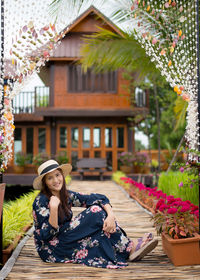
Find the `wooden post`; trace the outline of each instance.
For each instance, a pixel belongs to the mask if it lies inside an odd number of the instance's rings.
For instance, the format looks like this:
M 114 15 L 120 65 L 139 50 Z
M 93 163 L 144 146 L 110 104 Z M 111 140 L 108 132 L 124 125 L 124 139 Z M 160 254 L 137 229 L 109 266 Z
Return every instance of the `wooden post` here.
M 2 250 L 3 250 L 2 242 L 3 232 L 2 230 L 3 226 L 3 205 L 5 190 L 5 185 L 6 185 L 5 183 L 1 183 L 0 186 L 0 264 L 4 263 L 3 262 Z M 0 174 L 0 179 L 2 182 L 2 174 Z

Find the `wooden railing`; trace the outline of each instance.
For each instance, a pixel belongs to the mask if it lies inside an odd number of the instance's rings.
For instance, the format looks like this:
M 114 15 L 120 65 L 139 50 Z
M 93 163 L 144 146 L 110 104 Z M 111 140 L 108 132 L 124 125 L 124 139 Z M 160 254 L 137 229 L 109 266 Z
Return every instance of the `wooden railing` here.
M 20 92 L 13 100 L 13 106 L 14 114 L 29 113 L 31 114 L 34 113 L 36 108 L 44 107 L 48 107 L 49 105 L 49 87 L 39 86 L 41 87 L 35 87 L 35 91 L 24 92 Z
M 37 86 L 39 87 L 35 87 L 35 91 L 34 91 L 21 92 L 14 98 L 13 103 L 14 114 L 28 113 L 30 114 L 34 113 L 36 108 L 44 108 L 49 106 L 50 100 L 50 89 L 49 87 L 41 86 Z M 131 103 L 132 103 L 134 107 L 147 107 L 148 105 L 147 95 L 146 91 L 138 90 L 136 90 L 135 92 L 134 101 L 133 99 Z

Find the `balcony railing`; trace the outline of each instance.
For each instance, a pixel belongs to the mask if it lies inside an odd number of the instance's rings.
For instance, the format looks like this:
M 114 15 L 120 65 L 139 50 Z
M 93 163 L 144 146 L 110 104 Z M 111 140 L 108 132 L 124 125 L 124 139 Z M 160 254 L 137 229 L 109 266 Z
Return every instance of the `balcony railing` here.
M 39 86 L 37 87 L 35 87 L 35 91 L 25 92 L 20 92 L 13 100 L 13 106 L 14 114 L 29 113 L 31 114 L 34 113 L 36 108 L 41 108 L 48 107 L 49 105 L 49 91 L 50 93 L 49 87 L 45 87 Z

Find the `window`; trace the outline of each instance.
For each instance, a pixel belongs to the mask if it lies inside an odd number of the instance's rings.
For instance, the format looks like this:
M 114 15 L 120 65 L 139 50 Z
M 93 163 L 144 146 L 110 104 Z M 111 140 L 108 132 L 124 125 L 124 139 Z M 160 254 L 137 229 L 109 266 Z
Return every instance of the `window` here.
M 108 170 L 112 170 L 113 161 L 112 158 L 112 151 L 107 151 L 109 152 L 106 152 L 107 168 Z
M 77 164 L 78 156 L 78 152 L 76 151 L 72 151 L 71 154 L 71 159 L 72 169 L 73 171 L 77 169 L 76 162 Z
M 43 153 L 46 152 L 46 129 L 44 128 L 39 128 L 38 131 L 38 147 L 39 153 Z
M 103 73 L 95 73 L 90 69 L 85 73 L 81 70 L 81 65 L 77 65 L 71 64 L 69 65 L 68 66 L 68 91 L 71 92 L 101 92 L 116 93 L 117 89 L 117 73 L 116 71 L 112 71 Z
M 124 128 L 122 127 L 118 127 L 117 130 L 117 147 L 119 148 L 123 148 L 124 146 Z
M 89 148 L 90 146 L 90 128 L 88 128 L 84 127 L 83 130 L 83 148 Z
M 66 148 L 67 146 L 67 128 L 65 127 L 60 127 L 60 148 Z
M 143 90 L 137 87 L 136 86 L 135 93 L 135 105 L 138 107 L 145 107 L 146 105 L 146 92 Z
M 27 128 L 26 129 L 26 153 L 29 155 L 27 159 L 27 162 L 30 163 L 32 162 L 33 152 L 33 138 L 34 140 L 33 131 L 33 127 L 29 127 Z
M 101 128 L 96 127 L 96 128 L 93 129 L 93 147 L 98 148 L 101 146 Z
M 22 151 L 22 129 L 20 128 L 16 128 L 14 132 L 14 149 L 15 153 Z
M 112 128 L 111 127 L 109 128 L 105 128 L 105 143 L 106 147 L 110 147 L 108 148 L 112 147 Z
M 71 144 L 72 148 L 77 148 L 78 146 L 79 133 L 78 128 L 71 128 Z

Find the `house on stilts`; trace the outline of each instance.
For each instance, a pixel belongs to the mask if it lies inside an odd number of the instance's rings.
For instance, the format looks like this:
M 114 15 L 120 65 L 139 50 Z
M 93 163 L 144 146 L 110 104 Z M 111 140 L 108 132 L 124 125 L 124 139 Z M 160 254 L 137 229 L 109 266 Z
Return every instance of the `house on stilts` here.
M 65 151 L 69 160 L 73 166 L 73 174 L 76 174 L 76 165 L 77 159 L 84 158 L 106 158 L 108 170 L 106 174 L 110 175 L 112 171 L 116 171 L 118 167 L 118 153 L 124 151 L 135 151 L 134 132 L 133 123 L 128 121 L 128 117 L 132 117 L 140 121 L 145 118 L 148 112 L 148 93 L 143 91 L 137 91 L 134 102 L 130 97 L 129 89 L 129 81 L 125 80 L 121 68 L 116 71 L 97 74 L 90 69 L 85 74 L 81 69 L 81 65 L 76 63 L 80 57 L 80 46 L 83 41 L 84 36 L 98 31 L 98 27 L 102 27 L 118 34 L 122 34 L 119 28 L 97 9 L 92 6 L 72 22 L 73 23 L 64 30 L 64 36 L 59 46 L 54 50 L 53 54 L 38 75 L 43 82 L 44 86 L 36 86 L 34 92 L 21 92 L 15 99 L 13 103 L 15 118 L 15 149 L 14 153 L 20 149 L 25 153 L 35 155 L 45 152 L 50 155 L 54 155 L 61 151 Z M 31 162 L 25 174 L 19 175 L 13 173 L 14 161 L 5 173 L 5 182 L 10 183 L 23 182 L 32 184 L 33 173 Z

